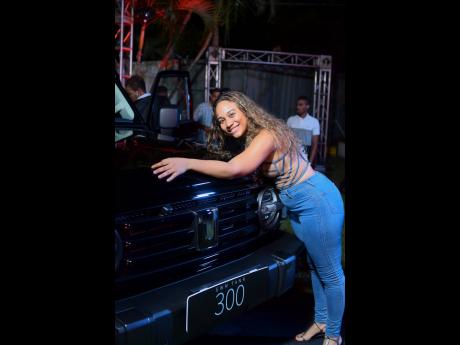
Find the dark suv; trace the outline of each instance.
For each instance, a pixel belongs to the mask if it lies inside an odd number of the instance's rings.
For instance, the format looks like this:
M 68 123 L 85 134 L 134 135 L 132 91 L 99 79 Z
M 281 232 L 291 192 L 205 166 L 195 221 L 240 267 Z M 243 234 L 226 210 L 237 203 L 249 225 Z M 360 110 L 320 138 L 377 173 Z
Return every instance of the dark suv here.
M 180 344 L 210 329 L 215 323 L 228 319 L 288 290 L 294 283 L 296 256 L 303 246 L 294 236 L 279 230 L 281 204 L 273 188 L 258 183 L 250 177 L 231 180 L 222 180 L 192 172 L 187 172 L 168 183 L 152 174 L 151 164 L 169 156 L 213 158 L 204 148 L 194 144 L 193 139 L 180 135 L 181 124 L 191 118 L 181 114 L 180 106 L 174 101 L 158 110 L 155 128 L 145 122 L 134 108 L 120 82 L 115 76 L 115 154 L 114 158 L 115 238 L 115 331 L 117 344 Z

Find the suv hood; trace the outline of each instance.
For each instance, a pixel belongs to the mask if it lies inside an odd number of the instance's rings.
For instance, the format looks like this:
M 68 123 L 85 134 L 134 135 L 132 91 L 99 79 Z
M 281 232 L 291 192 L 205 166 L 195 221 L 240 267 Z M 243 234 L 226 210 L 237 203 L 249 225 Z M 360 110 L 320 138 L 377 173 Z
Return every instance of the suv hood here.
M 172 182 L 166 182 L 166 179 L 158 179 L 149 167 L 129 170 L 121 171 L 115 176 L 115 190 L 117 191 L 115 209 L 118 214 L 141 209 L 180 201 L 193 200 L 211 197 L 218 194 L 247 188 L 257 184 L 249 177 L 232 180 L 223 180 L 192 172 L 188 172 L 177 177 Z

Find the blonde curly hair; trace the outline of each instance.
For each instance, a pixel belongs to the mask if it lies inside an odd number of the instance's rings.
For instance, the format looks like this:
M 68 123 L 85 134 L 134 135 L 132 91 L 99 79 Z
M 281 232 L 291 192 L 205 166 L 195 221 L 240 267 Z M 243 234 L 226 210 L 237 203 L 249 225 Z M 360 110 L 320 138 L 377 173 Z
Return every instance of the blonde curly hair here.
M 243 139 L 244 148 L 248 147 L 254 138 L 262 129 L 266 129 L 271 132 L 274 138 L 276 149 L 283 151 L 287 151 L 291 147 L 297 147 L 301 144 L 293 131 L 287 126 L 285 122 L 270 114 L 244 94 L 238 91 L 225 91 L 218 97 L 213 106 L 214 113 L 212 127 L 207 139 L 208 150 L 217 154 L 223 158 L 227 159 L 235 155 L 235 152 L 231 152 L 226 146 L 228 134 L 222 130 L 216 116 L 216 107 L 222 100 L 234 102 L 247 118 L 248 125 L 246 134 Z

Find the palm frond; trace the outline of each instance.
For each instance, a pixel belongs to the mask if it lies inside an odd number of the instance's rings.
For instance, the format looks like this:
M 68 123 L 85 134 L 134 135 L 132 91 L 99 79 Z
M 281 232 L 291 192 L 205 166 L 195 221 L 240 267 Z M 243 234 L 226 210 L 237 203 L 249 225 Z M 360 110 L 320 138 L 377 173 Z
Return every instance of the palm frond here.
M 191 12 L 199 16 L 203 21 L 207 29 L 211 28 L 215 22 L 215 6 L 213 2 L 209 0 L 178 0 L 175 6 L 176 10 L 181 11 Z

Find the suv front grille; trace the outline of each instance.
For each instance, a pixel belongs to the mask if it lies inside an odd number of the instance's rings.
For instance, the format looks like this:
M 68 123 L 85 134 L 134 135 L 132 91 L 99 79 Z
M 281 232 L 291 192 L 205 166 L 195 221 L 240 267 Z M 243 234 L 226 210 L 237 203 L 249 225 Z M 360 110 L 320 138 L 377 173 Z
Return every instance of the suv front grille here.
M 124 217 L 122 222 L 116 225 L 120 228 L 125 245 L 123 261 L 118 276 L 118 284 L 127 285 L 131 281 L 138 279 L 148 280 L 148 287 L 153 287 L 152 282 L 157 286 L 168 281 L 186 277 L 248 254 L 254 249 L 261 236 L 258 225 L 257 208 L 257 194 L 260 188 L 254 188 L 222 194 L 205 200 L 194 200 L 168 205 L 171 213 L 167 215 L 143 216 L 132 218 L 127 222 L 128 217 Z M 203 251 L 198 251 L 195 246 L 195 233 L 193 227 L 194 215 L 192 211 L 201 209 L 211 205 L 219 208 L 219 243 L 217 247 Z M 149 212 L 137 213 L 140 214 L 149 214 Z

